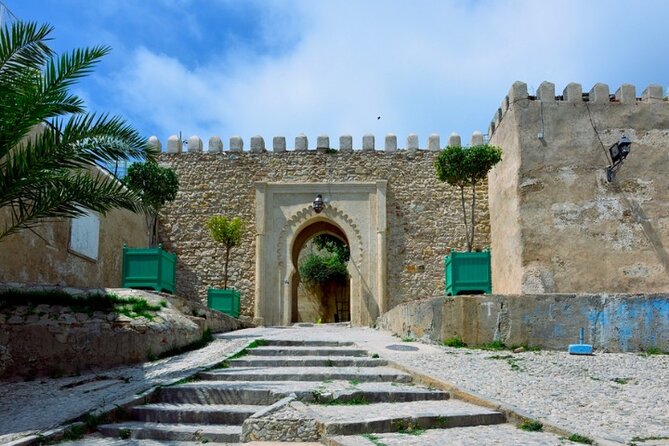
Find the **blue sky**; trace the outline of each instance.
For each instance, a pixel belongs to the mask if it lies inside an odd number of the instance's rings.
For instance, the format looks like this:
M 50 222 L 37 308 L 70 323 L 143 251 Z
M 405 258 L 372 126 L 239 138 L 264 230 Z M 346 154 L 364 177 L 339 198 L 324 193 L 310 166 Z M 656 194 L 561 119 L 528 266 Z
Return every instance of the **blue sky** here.
M 358 148 L 364 133 L 375 133 L 378 147 L 382 146 L 385 133 L 395 133 L 402 148 L 409 133 L 417 133 L 423 148 L 430 133 L 442 134 L 442 146 L 451 132 L 460 133 L 466 143 L 474 129 L 486 133 L 490 119 L 515 79 L 527 82 L 531 94 L 544 79 L 555 83 L 558 93 L 570 82 L 580 82 L 586 92 L 597 82 L 608 83 L 613 93 L 622 83 L 636 84 L 638 96 L 648 84 L 669 85 L 669 1 L 577 0 L 546 1 L 528 0 L 367 0 L 2 0 L 15 15 L 24 20 L 50 23 L 55 27 L 53 47 L 59 51 L 99 44 L 110 45 L 114 51 L 102 61 L 93 75 L 74 87 L 93 111 L 121 114 L 146 136 L 155 135 L 164 143 L 170 134 L 199 135 L 206 142 L 211 135 L 220 135 L 227 149 L 230 136 L 243 135 L 247 148 L 251 135 L 262 134 L 269 148 L 273 136 L 283 135 L 292 149 L 295 135 L 305 133 L 313 147 L 319 134 L 327 134 L 336 148 L 340 134 L 351 134 Z

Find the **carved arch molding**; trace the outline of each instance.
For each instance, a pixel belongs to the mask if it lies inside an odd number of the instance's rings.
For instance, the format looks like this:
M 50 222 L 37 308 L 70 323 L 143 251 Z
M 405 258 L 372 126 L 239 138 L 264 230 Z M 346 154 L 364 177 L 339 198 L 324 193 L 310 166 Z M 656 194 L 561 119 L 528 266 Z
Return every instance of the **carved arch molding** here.
M 351 322 L 355 325 L 373 325 L 378 316 L 387 310 L 387 263 L 386 180 L 367 183 L 278 183 L 256 182 L 256 266 L 255 311 L 256 323 L 267 325 L 290 325 L 292 316 L 292 281 L 297 270 L 292 260 L 293 248 L 300 234 L 312 225 L 323 221 L 335 226 L 344 233 L 349 242 L 352 254 L 348 269 L 351 276 Z M 316 214 L 311 204 L 317 194 L 322 194 L 327 203 L 325 208 L 320 214 Z

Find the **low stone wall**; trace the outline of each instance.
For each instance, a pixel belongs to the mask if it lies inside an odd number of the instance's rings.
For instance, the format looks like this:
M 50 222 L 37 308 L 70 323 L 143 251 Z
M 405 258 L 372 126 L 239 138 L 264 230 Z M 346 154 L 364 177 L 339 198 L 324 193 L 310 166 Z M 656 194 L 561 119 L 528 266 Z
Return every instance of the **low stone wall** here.
M 416 336 L 439 342 L 457 336 L 470 346 L 500 340 L 509 345 L 522 345 L 539 346 L 547 349 L 566 350 L 569 343 L 577 343 L 580 327 L 585 328 L 585 341 L 599 351 L 618 352 L 642 351 L 653 347 L 669 352 L 669 294 L 538 294 L 534 295 L 499 295 L 459 296 L 410 302 L 397 306 L 379 318 L 376 325 L 401 336 Z
M 318 417 L 304 404 L 295 400 L 295 394 L 281 400 L 269 407 L 253 415 L 245 420 L 242 427 L 242 441 L 247 442 L 257 441 L 278 442 L 318 442 L 323 438 L 325 430 L 324 425 L 316 419 Z
M 115 313 L 95 312 L 91 314 L 72 312 L 69 308 L 55 305 L 21 306 L 10 312 L 0 313 L 0 378 L 17 377 L 55 376 L 73 374 L 92 368 L 106 368 L 118 365 L 149 360 L 170 349 L 182 347 L 200 339 L 207 328 L 216 333 L 243 328 L 243 323 L 222 313 L 210 310 L 204 306 L 168 295 L 136 290 L 106 289 L 123 297 L 133 296 L 146 299 L 149 303 L 157 304 L 164 300 L 167 306 L 161 309 L 152 321 L 142 317 L 133 319 Z

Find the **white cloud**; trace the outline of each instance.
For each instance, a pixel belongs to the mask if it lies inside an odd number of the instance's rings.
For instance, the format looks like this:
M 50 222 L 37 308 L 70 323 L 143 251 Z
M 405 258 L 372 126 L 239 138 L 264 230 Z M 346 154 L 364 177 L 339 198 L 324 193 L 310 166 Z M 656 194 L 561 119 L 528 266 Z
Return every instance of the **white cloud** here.
M 423 146 L 431 132 L 442 133 L 442 143 L 451 131 L 461 132 L 464 142 L 475 128 L 486 132 L 488 122 L 513 80 L 521 79 L 535 89 L 542 80 L 555 81 L 558 92 L 570 81 L 582 82 L 585 92 L 597 81 L 610 82 L 613 91 L 619 83 L 636 81 L 618 78 L 628 72 L 619 70 L 622 57 L 650 65 L 657 45 L 667 46 L 666 39 L 649 41 L 644 33 L 662 25 L 668 7 L 659 1 L 652 10 L 640 11 L 634 19 L 627 16 L 631 3 L 565 1 L 548 3 L 531 0 L 510 0 L 493 2 L 395 1 L 353 1 L 319 2 L 307 0 L 295 2 L 296 16 L 286 22 L 286 33 L 293 33 L 298 25 L 301 39 L 291 52 L 277 56 L 259 56 L 245 52 L 227 52 L 199 67 L 188 67 L 173 58 L 138 47 L 115 78 L 120 90 L 119 101 L 136 116 L 141 116 L 162 140 L 180 130 L 206 139 L 217 133 L 227 143 L 228 136 L 262 134 L 269 146 L 273 135 L 286 135 L 290 148 L 295 135 L 304 131 L 314 143 L 317 134 L 328 133 L 334 146 L 340 134 L 352 134 L 357 147 L 364 133 L 375 133 L 380 146 L 385 133 L 396 132 L 401 147 L 408 133 L 418 132 Z M 268 2 L 261 18 L 266 40 L 281 35 L 284 23 L 275 21 L 285 15 L 286 2 Z M 644 73 L 637 78 L 661 83 L 663 71 Z M 630 24 L 643 24 L 627 33 Z

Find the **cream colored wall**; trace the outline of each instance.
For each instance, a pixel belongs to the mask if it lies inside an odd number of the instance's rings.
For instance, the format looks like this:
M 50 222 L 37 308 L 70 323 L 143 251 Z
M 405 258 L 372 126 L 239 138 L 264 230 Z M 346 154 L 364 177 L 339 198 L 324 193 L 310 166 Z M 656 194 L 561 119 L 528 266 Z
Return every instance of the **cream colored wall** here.
M 122 247 L 124 243 L 131 247 L 147 247 L 148 239 L 144 217 L 125 210 L 114 210 L 100 217 L 99 253 L 96 262 L 68 251 L 70 236 L 70 221 L 66 220 L 42 224 L 34 229 L 38 236 L 27 230 L 11 235 L 0 241 L 0 282 L 13 282 L 35 284 L 47 284 L 78 287 L 121 287 Z
M 608 91 L 596 97 L 592 91 L 589 102 L 582 102 L 579 85 L 568 86 L 578 94 L 565 93 L 556 100 L 550 84 L 541 84 L 538 98 L 511 100 L 509 110 L 501 109 L 501 120 L 497 117 L 491 142 L 503 146 L 506 156 L 490 177 L 490 210 L 492 223 L 493 289 L 497 293 L 660 292 L 669 290 L 669 194 L 669 103 L 646 92 L 638 99 L 632 86 L 626 86 L 618 92 L 615 100 L 609 101 Z M 607 183 L 605 171 L 608 161 L 604 151 L 624 133 L 632 139 L 632 152 L 612 183 Z M 543 139 L 538 138 L 539 131 L 544 133 Z

